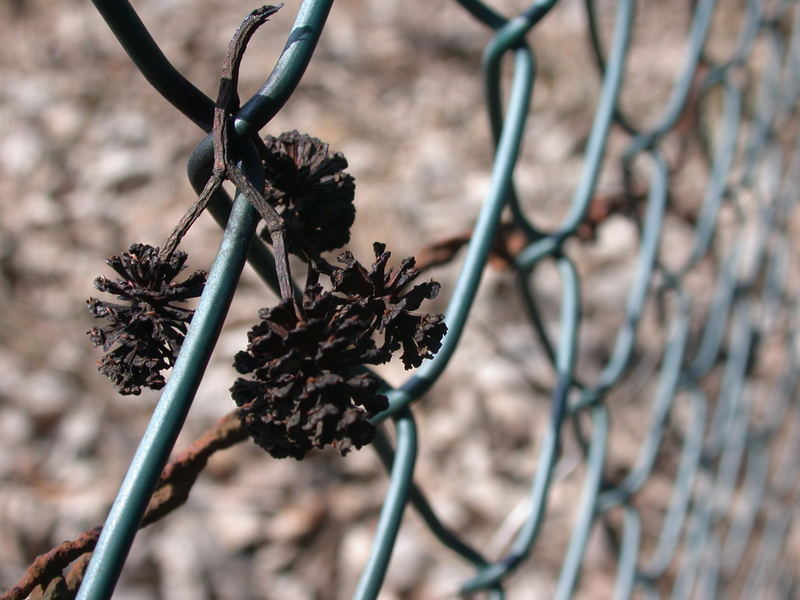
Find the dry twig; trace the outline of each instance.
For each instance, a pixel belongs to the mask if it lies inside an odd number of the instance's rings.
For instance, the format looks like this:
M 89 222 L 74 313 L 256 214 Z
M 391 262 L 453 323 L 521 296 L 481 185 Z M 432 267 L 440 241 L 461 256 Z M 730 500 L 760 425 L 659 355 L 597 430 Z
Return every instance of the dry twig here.
M 232 446 L 246 439 L 247 435 L 241 424 L 237 411 L 232 411 L 195 441 L 173 461 L 165 467 L 139 528 L 155 522 L 184 503 L 194 483 L 211 455 L 218 451 Z M 66 590 L 75 591 L 80 584 L 91 552 L 96 545 L 102 527 L 98 526 L 84 532 L 73 540 L 65 541 L 34 560 L 16 586 L 0 596 L 0 600 L 24 600 L 38 586 L 45 587 L 53 598 L 62 596 L 52 596 L 57 591 L 61 594 Z M 63 570 L 77 559 L 81 560 L 73 566 L 64 581 Z

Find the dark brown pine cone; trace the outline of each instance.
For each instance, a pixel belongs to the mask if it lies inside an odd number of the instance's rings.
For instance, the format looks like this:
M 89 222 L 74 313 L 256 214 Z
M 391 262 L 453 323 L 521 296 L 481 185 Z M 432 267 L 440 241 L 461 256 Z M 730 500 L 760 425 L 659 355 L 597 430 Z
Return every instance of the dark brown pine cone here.
M 233 399 L 241 409 L 240 414 L 254 441 L 276 458 L 290 456 L 301 460 L 309 450 L 332 444 L 344 455 L 353 447 L 360 448 L 374 438 L 374 428 L 367 419 L 388 407 L 387 398 L 377 392 L 381 382 L 371 374 L 352 374 L 353 366 L 374 363 L 380 358 L 371 337 L 372 329 L 369 320 L 331 294 L 316 286 L 306 291 L 304 299 L 305 320 L 299 320 L 291 303 L 285 302 L 259 312 L 262 321 L 249 332 L 247 351 L 236 354 L 234 366 L 242 374 L 253 373 L 254 380 L 239 378 L 231 389 Z
M 288 251 L 302 256 L 304 247 L 308 246 L 317 253 L 342 247 L 349 241 L 351 228 L 355 217 L 355 208 L 353 204 L 355 185 L 353 177 L 344 171 L 349 164 L 341 153 L 330 154 L 328 145 L 317 138 L 294 131 L 283 133 L 277 138 L 271 136 L 265 137 L 262 160 L 267 184 L 265 194 L 267 200 L 275 206 L 286 222 L 288 230 Z
M 421 283 L 406 291 L 407 286 L 420 274 L 414 267 L 414 257 L 404 259 L 399 267 L 393 268 L 387 273 L 385 268 L 391 253 L 385 251 L 385 245 L 380 243 L 373 244 L 376 260 L 368 272 L 348 251 L 339 256 L 339 260 L 346 267 L 333 273 L 332 279 L 334 291 L 347 296 L 373 315 L 377 331 L 384 332 L 384 344 L 380 351 L 388 355 L 402 348 L 401 358 L 406 369 L 417 367 L 427 358 L 432 358 L 441 346 L 441 341 L 447 330 L 441 314 L 414 314 L 424 300 L 436 298 L 441 286 L 435 281 Z
M 435 282 L 422 283 L 404 291 L 418 275 L 412 259 L 407 259 L 396 269 L 385 272 L 389 255 L 383 244 L 375 244 L 376 260 L 369 272 L 347 252 L 339 258 L 345 267 L 336 269 L 332 277 L 333 292 L 324 291 L 319 285 L 308 288 L 304 294 L 303 317 L 299 317 L 292 302 L 285 302 L 258 312 L 262 321 L 249 332 L 247 351 L 236 354 L 234 367 L 242 374 L 252 373 L 253 379 L 238 378 L 231 390 L 234 401 L 242 408 L 240 414 L 253 440 L 276 458 L 290 456 L 301 460 L 310 449 L 334 444 L 343 455 L 352 448 L 359 448 L 374 439 L 374 429 L 368 419 L 388 407 L 387 398 L 379 393 L 380 381 L 369 373 L 358 373 L 358 367 L 386 362 L 395 350 L 403 349 L 402 359 L 407 369 L 416 366 L 439 350 L 446 329 L 442 315 L 415 314 L 423 300 L 437 296 L 439 284 Z M 383 332 L 382 346 L 376 345 L 375 334 Z
M 183 268 L 188 255 L 177 250 L 166 262 L 159 257 L 159 248 L 143 244 L 133 244 L 126 253 L 111 257 L 106 261 L 123 279 L 111 280 L 101 276 L 95 279 L 94 284 L 98 290 L 116 295 L 124 303 L 114 303 L 91 298 L 87 300 L 89 310 L 97 318 L 105 318 L 110 324 L 103 328 L 94 328 L 87 332 L 93 343 L 102 347 L 106 354 L 98 363 L 99 371 L 110 378 L 119 393 L 138 395 L 143 387 L 160 390 L 165 384 L 161 371 L 171 367 L 174 363 L 192 317 L 193 311 L 177 304 L 201 295 L 206 279 L 204 271 L 196 271 L 180 283 L 171 282 Z

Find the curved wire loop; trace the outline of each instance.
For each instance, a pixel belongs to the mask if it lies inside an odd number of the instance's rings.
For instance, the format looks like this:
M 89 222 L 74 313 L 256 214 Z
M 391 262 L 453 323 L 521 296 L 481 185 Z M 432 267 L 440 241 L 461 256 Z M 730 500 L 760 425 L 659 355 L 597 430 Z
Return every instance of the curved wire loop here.
M 618 0 L 607 55 L 596 0 L 584 0 L 589 45 L 602 80 L 582 172 L 561 223 L 550 230 L 536 223 L 513 180 L 534 95 L 536 59 L 528 38 L 556 6 L 558 0 L 539 0 L 511 19 L 479 0 L 458 0 L 461 7 L 494 33 L 483 54 L 483 80 L 494 149 L 491 182 L 448 305 L 446 320 L 449 330 L 437 355 L 394 390 L 385 385 L 390 407 L 372 420 L 377 424 L 391 417 L 396 433 L 394 445 L 380 429 L 374 447 L 389 473 L 389 484 L 368 561 L 354 595 L 360 600 L 375 598 L 381 589 L 406 504 L 411 504 L 434 535 L 475 570 L 459 589 L 464 595 L 485 589 L 492 598 L 504 598 L 504 580 L 536 551 L 565 438 L 571 431 L 578 443 L 585 475 L 554 597 L 568 599 L 579 586 L 588 543 L 595 528 L 602 527 L 616 552 L 614 598 L 659 597 L 668 587 L 673 598 L 714 597 L 738 572 L 748 547 L 758 546 L 742 581 L 748 598 L 787 575 L 796 582 L 796 569 L 779 561 L 790 517 L 785 508 L 796 506 L 800 413 L 795 394 L 800 372 L 795 301 L 789 298 L 791 241 L 787 225 L 800 193 L 800 136 L 796 135 L 800 84 L 800 8 L 787 2 L 748 1 L 732 52 L 715 63 L 707 48 L 717 1 L 699 0 L 691 8 L 687 47 L 670 95 L 649 126 L 624 109 L 620 101 L 634 25 L 634 0 Z M 421 487 L 413 481 L 418 436 L 410 406 L 434 386 L 458 348 L 503 212 L 528 240 L 513 265 L 532 330 L 555 374 L 548 420 L 531 483 L 528 513 L 503 557 L 486 557 L 441 520 Z M 153 487 L 186 416 L 246 258 L 266 281 L 277 288 L 270 251 L 252 237 L 258 216 L 242 196 L 233 203 L 220 191 L 209 206 L 226 231 L 184 346 L 107 521 L 78 597 L 84 600 L 109 597 Z M 606 162 L 611 133 L 623 135 L 628 144 L 612 165 L 623 173 L 626 203 L 634 207 L 639 246 L 621 321 L 615 324 L 614 343 L 605 365 L 591 378 L 579 372 L 583 297 L 590 296 L 568 246 L 587 219 Z M 260 162 L 247 141 L 277 113 L 295 89 L 311 57 L 333 0 L 304 0 L 282 55 L 261 89 L 235 114 L 235 126 L 243 141 L 243 167 L 252 184 L 262 184 Z M 624 382 L 637 358 L 643 320 L 655 317 L 668 333 L 654 381 L 650 412 L 633 466 L 618 478 L 608 474 L 608 448 L 613 437 L 614 391 Z M 172 67 L 126 0 L 92 0 L 148 81 L 170 102 L 208 134 L 215 104 Z M 681 167 L 667 157 L 668 140 L 687 117 L 696 119 L 690 140 L 699 144 L 707 168 L 701 197 L 681 261 L 672 260 L 662 235 L 675 207 L 672 187 Z M 673 448 L 675 469 L 668 479 L 672 490 L 653 544 L 644 544 L 646 522 L 636 498 L 656 473 L 668 447 Z M 759 346 L 767 338 L 778 341 L 785 357 L 782 374 L 758 407 L 749 387 Z M 554 336 L 542 314 L 534 276 L 545 261 L 556 265 L 560 279 L 560 319 Z M 212 169 L 213 142 L 207 135 L 189 160 L 189 179 L 199 192 Z M 748 105 L 750 78 L 744 71 L 762 39 L 767 49 L 753 106 Z M 712 274 L 704 297 L 689 280 L 709 264 Z M 514 71 L 504 106 L 500 65 L 508 59 Z M 721 111 L 713 127 L 704 111 L 713 98 L 721 98 Z M 723 214 L 731 216 L 726 240 L 717 239 Z M 745 509 L 733 511 L 736 497 L 744 498 Z

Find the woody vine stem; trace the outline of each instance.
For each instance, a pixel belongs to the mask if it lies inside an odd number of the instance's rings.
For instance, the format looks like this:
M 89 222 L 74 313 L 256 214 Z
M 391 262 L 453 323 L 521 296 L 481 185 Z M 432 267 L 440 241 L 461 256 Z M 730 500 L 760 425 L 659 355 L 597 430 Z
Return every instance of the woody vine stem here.
M 282 300 L 294 299 L 285 240 L 285 221 L 253 185 L 231 159 L 229 148 L 233 116 L 240 107 L 238 84 L 240 67 L 248 42 L 257 29 L 280 9 L 274 6 L 265 6 L 251 12 L 236 31 L 229 47 L 223 66 L 213 120 L 214 160 L 211 177 L 205 186 L 198 200 L 176 226 L 165 244 L 160 256 L 163 261 L 169 261 L 184 235 L 207 206 L 212 196 L 220 187 L 225 179 L 230 179 L 257 210 L 267 224 L 274 249 L 276 266 Z

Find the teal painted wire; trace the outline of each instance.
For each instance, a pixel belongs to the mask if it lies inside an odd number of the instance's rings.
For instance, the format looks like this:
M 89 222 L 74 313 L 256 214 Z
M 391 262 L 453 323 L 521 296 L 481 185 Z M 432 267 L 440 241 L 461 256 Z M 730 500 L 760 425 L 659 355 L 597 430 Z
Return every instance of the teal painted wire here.
M 189 159 L 187 171 L 190 182 L 196 193 L 200 194 L 205 186 L 209 178 L 213 161 L 213 141 L 211 137 L 206 137 L 195 149 Z M 258 237 L 253 236 L 247 256 L 247 261 L 254 270 L 269 287 L 279 295 L 279 286 L 274 258 L 272 254 Z M 221 187 L 212 197 L 208 206 L 208 210 L 218 225 L 224 229 L 230 217 L 232 204 L 228 195 Z
M 388 393 L 390 408 L 373 418 L 376 423 L 395 413 L 426 392 L 444 370 L 456 348 L 474 300 L 491 245 L 508 193 L 514 166 L 518 157 L 523 130 L 530 102 L 534 68 L 530 51 L 518 48 L 515 52 L 515 70 L 509 99 L 507 120 L 503 130 L 495 159 L 491 184 L 486 200 L 482 208 L 446 313 L 448 331 L 436 356 L 425 364 L 401 387 Z M 513 39 L 501 38 L 499 42 L 509 47 L 515 44 Z
M 703 440 L 706 427 L 707 402 L 702 390 L 694 389 L 686 393 L 690 400 L 691 408 L 689 426 L 683 445 L 670 501 L 660 531 L 657 544 L 650 558 L 642 568 L 642 575 L 654 580 L 663 575 L 669 567 L 676 552 L 692 496 L 695 480 L 700 467 L 703 449 Z
M 497 30 L 504 26 L 507 22 L 506 18 L 496 11 L 478 0 L 457 0 L 459 4 L 472 14 L 474 17 L 492 29 Z
M 127 0 L 91 0 L 130 57 L 149 82 L 171 103 L 205 131 L 210 132 L 213 119 L 214 102 L 181 75 L 163 54 Z M 303 0 L 291 33 L 274 69 L 258 93 L 244 105 L 237 115 L 237 119 L 246 122 L 246 133 L 258 132 L 280 110 L 298 84 L 312 55 L 334 0 Z
M 242 106 L 236 117 L 237 130 L 244 135 L 255 132 L 263 128 L 285 104 L 298 85 L 313 54 L 334 0 L 304 0 L 298 12 L 292 31 L 280 56 L 273 70 L 260 90 Z
M 595 8 L 595 4 L 596 0 L 584 0 L 585 11 L 587 18 L 587 31 L 589 35 L 589 41 L 598 70 L 601 76 L 605 77 L 606 69 L 606 61 L 602 46 Z M 636 135 L 639 133 L 637 129 L 622 112 L 617 105 L 614 111 L 614 121 L 625 131 L 630 135 Z
M 508 49 L 507 45 L 503 43 L 493 43 L 486 47 L 483 57 L 483 72 L 485 76 L 485 96 L 491 132 L 496 152 L 499 145 L 503 124 L 501 89 L 501 62 Z M 517 47 L 526 49 L 534 59 L 534 80 L 536 75 L 535 58 L 524 38 L 524 34 L 550 10 L 556 2 L 539 2 L 532 7 L 538 9 L 528 18 L 518 17 L 511 22 L 507 22 L 502 30 L 508 38 L 518 40 Z M 530 239 L 535 239 L 541 236 L 541 232 L 527 220 L 521 208 L 513 180 L 509 184 L 508 196 L 506 200 L 515 223 L 523 230 Z
M 525 34 L 533 28 L 554 6 L 558 0 L 540 0 L 532 4 L 527 11 L 514 19 L 505 22 L 495 38 L 485 49 L 482 60 L 484 77 L 485 81 L 484 85 L 488 115 L 492 137 L 496 149 L 499 143 L 503 125 L 501 72 L 500 65 L 505 54 L 511 49 L 524 48 L 531 50 L 525 39 Z
M 786 335 L 785 351 L 787 359 L 784 372 L 775 384 L 769 400 L 765 397 L 758 400 L 759 404 L 769 403 L 770 418 L 762 430 L 749 434 L 747 441 L 747 457 L 743 482 L 740 494 L 744 500 L 744 509 L 735 514 L 727 533 L 722 549 L 721 562 L 725 572 L 734 572 L 744 560 L 746 552 L 751 544 L 760 510 L 763 505 L 767 491 L 771 452 L 768 444 L 784 425 L 790 404 L 795 396 L 798 379 L 798 356 L 795 350 L 793 335 Z M 770 318 L 769 312 L 773 303 L 771 296 L 776 293 L 775 285 L 782 291 L 787 283 L 783 269 L 781 253 L 777 252 L 770 256 L 767 279 L 762 295 L 762 305 L 767 307 L 762 332 L 768 334 L 778 322 Z
M 723 67 L 727 69 L 731 67 L 741 65 L 745 63 L 752 50 L 757 38 L 763 16 L 763 6 L 764 2 L 761 0 L 748 0 L 747 4 L 745 21 L 742 27 L 737 41 L 737 45 L 730 59 Z
M 705 561 L 704 566 L 698 574 L 697 590 L 699 598 L 718 598 L 717 592 L 719 586 L 720 568 L 720 562 L 712 558 Z M 720 550 L 720 544 L 718 536 L 715 532 L 708 536 L 708 541 L 707 545 L 708 551 L 706 556 L 713 557 L 718 557 Z
M 726 535 L 720 554 L 720 564 L 729 572 L 734 572 L 743 561 L 755 527 L 760 507 L 763 503 L 769 470 L 769 454 L 765 449 L 764 444 L 752 442 L 748 445 L 744 479 L 742 486 L 742 499 L 744 508 L 741 512 L 735 515 Z
M 429 529 L 441 543 L 478 567 L 489 565 L 485 558 L 477 551 L 466 543 L 453 531 L 443 524 L 420 489 L 412 482 L 409 493 L 409 500 Z M 378 453 L 387 471 L 391 471 L 394 460 L 394 451 L 383 430 L 379 427 L 373 445 Z
M 788 534 L 792 528 L 793 521 L 797 518 L 796 514 L 797 508 L 800 504 L 797 482 L 800 477 L 800 461 L 796 460 L 800 453 L 800 432 L 794 431 L 794 435 L 784 442 L 780 461 L 772 474 L 772 489 L 777 498 L 786 498 L 786 505 L 792 507 L 794 511 L 768 504 L 765 511 L 766 519 L 756 553 L 756 559 L 748 574 L 741 598 L 755 598 L 766 587 L 764 582 L 771 580 L 770 574 L 778 563 Z M 795 396 L 793 409 L 795 430 L 800 419 L 798 412 L 797 397 Z
M 555 367 L 556 361 L 556 351 L 543 319 L 535 294 L 532 288 L 532 277 L 530 277 L 531 270 L 517 267 L 515 270 L 517 275 L 518 287 L 520 291 L 524 308 L 529 322 L 532 327 L 535 334 L 541 344 L 550 363 Z
M 181 75 L 168 60 L 157 45 L 127 0 L 91 0 L 130 57 L 151 85 L 171 103 L 207 133 L 212 130 L 214 102 Z
M 659 591 L 651 582 L 645 581 L 638 581 L 639 584 L 643 591 L 645 600 L 661 600 L 662 597 Z
M 741 388 L 745 362 L 750 351 L 750 309 L 746 302 L 737 307 L 733 322 L 734 339 L 723 377 L 723 387 L 720 391 L 716 409 L 711 427 L 712 438 L 711 443 L 706 449 L 707 459 L 718 456 L 718 464 L 714 473 L 709 473 L 710 487 L 704 494 L 700 495 L 689 522 L 686 546 L 672 596 L 675 600 L 692 597 L 702 565 L 702 560 L 715 524 L 721 513 L 717 507 L 729 506 L 733 496 L 744 450 L 746 436 L 748 413 L 746 400 L 742 398 Z
M 586 146 L 584 167 L 568 213 L 559 229 L 558 237 L 572 234 L 584 219 L 595 190 L 602 165 L 609 134 L 622 85 L 635 11 L 635 3 L 631 0 L 619 0 L 617 8 L 609 62 L 606 70 L 595 116 Z
M 220 331 L 232 299 L 253 233 L 258 221 L 258 215 L 245 198 L 240 195 L 235 204 L 216 258 L 209 272 L 208 279 L 177 360 L 107 518 L 78 594 L 78 600 L 104 600 L 110 597 L 153 491 L 185 419 Z M 245 166 L 247 176 L 258 185 L 263 185 L 263 174 L 259 159 L 254 150 Z
M 707 443 L 709 448 L 714 451 L 727 442 L 727 433 L 732 421 L 736 419 L 741 408 L 744 391 L 744 382 L 751 353 L 751 348 L 754 337 L 752 326 L 751 311 L 750 303 L 743 299 L 737 306 L 734 315 L 732 325 L 732 340 L 726 358 L 719 398 L 713 415 Z
M 392 466 L 389 486 L 384 501 L 376 532 L 373 540 L 371 553 L 354 594 L 354 600 L 370 600 L 376 598 L 383 582 L 412 484 L 412 480 L 417 450 L 417 433 L 412 414 L 408 408 L 393 416 L 397 435 L 397 445 Z
M 686 370 L 686 378 L 696 381 L 706 375 L 716 363 L 721 349 L 727 323 L 734 303 L 737 297 L 737 281 L 735 275 L 735 270 L 739 263 L 742 250 L 741 242 L 737 240 L 730 250 L 718 275 L 714 294 L 696 353 Z
M 633 507 L 625 506 L 623 520 L 623 537 L 619 554 L 617 574 L 613 600 L 626 600 L 631 598 L 635 582 L 636 569 L 641 543 L 641 520 L 638 513 Z
M 788 112 L 794 109 L 800 95 L 800 12 L 795 11 L 792 27 L 791 38 L 787 52 L 786 69 L 786 82 L 782 91 L 783 109 Z
M 749 138 L 745 146 L 745 171 L 742 178 L 745 185 L 750 184 L 756 171 L 756 167 L 762 158 L 762 151 L 767 144 L 770 135 L 773 131 L 773 122 L 780 105 L 777 99 L 773 98 L 773 94 L 777 95 L 783 51 L 782 37 L 773 35 L 767 39 L 771 43 L 767 45 L 769 61 L 761 73 L 761 80 L 758 88 L 756 112 Z
M 608 411 L 604 405 L 598 404 L 591 408 L 592 434 L 586 465 L 586 475 L 582 497 L 579 505 L 577 517 L 562 566 L 554 598 L 556 600 L 568 600 L 576 587 L 592 527 L 596 514 L 596 503 L 603 477 L 603 469 L 607 448 L 609 429 Z
M 707 253 L 715 231 L 718 213 L 727 188 L 727 180 L 736 152 L 742 108 L 742 95 L 738 88 L 726 81 L 723 115 L 723 135 L 714 159 L 710 181 L 703 200 L 701 211 L 696 228 L 695 241 L 688 259 L 680 271 L 681 275 L 685 274 L 701 260 Z
M 576 411 L 585 406 L 599 402 L 607 392 L 620 378 L 630 362 L 642 313 L 644 309 L 646 295 L 649 291 L 658 253 L 667 199 L 668 181 L 666 164 L 658 154 L 654 153 L 652 157 L 653 163 L 652 173 L 640 249 L 633 282 L 627 297 L 624 322 L 618 333 L 611 356 L 594 384 L 583 391 L 581 397 L 572 410 Z
M 572 234 L 583 219 L 592 197 L 604 156 L 604 151 L 621 87 L 635 9 L 633 0 L 621 0 L 618 4 L 611 56 L 604 79 L 597 110 L 587 145 L 586 160 L 581 177 L 567 216 L 556 232 L 530 245 L 516 257 L 516 264 L 523 269 L 528 269 L 543 257 L 556 251 L 567 236 Z
M 689 339 L 689 319 L 690 313 L 688 299 L 684 296 L 678 296 L 678 314 L 673 325 L 673 330 L 664 353 L 658 385 L 652 405 L 648 431 L 634 466 L 620 485 L 603 494 L 598 504 L 598 510 L 603 511 L 617 504 L 625 502 L 642 487 L 651 475 L 667 428 L 675 399 L 686 347 Z
M 717 0 L 700 0 L 696 3 L 689 35 L 689 43 L 683 65 L 664 110 L 656 126 L 638 136 L 628 150 L 628 155 L 632 156 L 647 148 L 651 147 L 663 137 L 675 124 L 684 110 L 692 88 L 693 79 L 701 59 Z
M 531 485 L 529 514 L 519 532 L 515 537 L 507 556 L 495 563 L 479 569 L 477 575 L 463 584 L 461 588 L 462 593 L 470 593 L 496 585 L 528 557 L 537 538 L 544 520 L 555 466 L 561 454 L 561 432 L 570 388 L 574 375 L 580 319 L 580 282 L 574 265 L 568 258 L 561 256 L 556 260 L 561 279 L 562 295 L 558 355 L 556 360 L 558 379 L 551 402 L 551 416 L 550 425 L 543 439 L 537 463 L 538 467 Z

